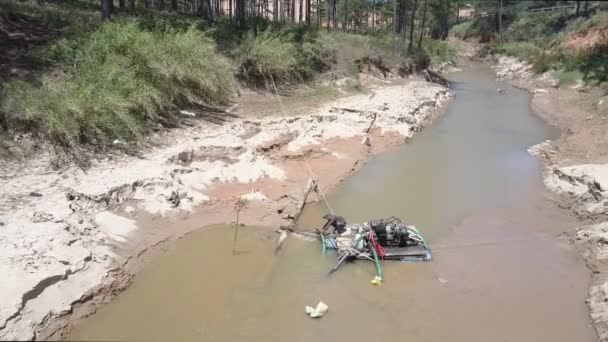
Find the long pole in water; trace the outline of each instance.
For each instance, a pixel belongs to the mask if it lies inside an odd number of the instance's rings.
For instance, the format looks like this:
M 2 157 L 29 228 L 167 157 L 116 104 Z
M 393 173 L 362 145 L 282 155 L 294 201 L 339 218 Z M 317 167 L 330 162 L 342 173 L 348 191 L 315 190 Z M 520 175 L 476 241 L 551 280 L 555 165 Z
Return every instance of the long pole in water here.
M 236 204 L 236 219 L 235 224 L 234 235 L 232 253 L 234 255 L 236 251 L 236 247 L 237 241 L 238 232 L 239 220 L 240 210 L 243 204 L 242 200 L 238 200 Z

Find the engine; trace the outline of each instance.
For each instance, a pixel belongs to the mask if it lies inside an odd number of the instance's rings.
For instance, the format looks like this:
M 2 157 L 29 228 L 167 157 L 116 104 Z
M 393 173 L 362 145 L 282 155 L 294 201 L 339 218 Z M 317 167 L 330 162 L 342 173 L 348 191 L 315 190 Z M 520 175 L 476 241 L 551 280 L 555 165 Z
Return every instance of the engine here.
M 420 243 L 419 239 L 416 239 L 411 228 L 408 227 L 405 222 L 395 217 L 385 219 L 373 220 L 368 222 L 370 228 L 374 231 L 380 245 L 387 247 L 393 247 L 397 246 L 399 247 L 414 246 Z

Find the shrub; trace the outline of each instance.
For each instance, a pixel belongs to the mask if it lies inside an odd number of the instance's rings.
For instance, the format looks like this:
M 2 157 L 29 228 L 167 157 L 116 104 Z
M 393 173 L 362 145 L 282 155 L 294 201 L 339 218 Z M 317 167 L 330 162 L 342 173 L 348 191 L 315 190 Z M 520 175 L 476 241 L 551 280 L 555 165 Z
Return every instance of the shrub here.
M 584 75 L 579 71 L 572 71 L 560 70 L 553 73 L 554 77 L 558 79 L 560 85 L 570 84 L 575 82 L 579 80 L 582 80 Z
M 549 15 L 524 15 L 520 16 L 505 30 L 504 37 L 506 39 L 516 41 L 533 41 L 538 45 L 547 47 L 551 40 L 547 38 L 557 33 L 566 26 L 566 18 L 560 14 L 551 14 Z
M 543 52 L 531 57 L 530 61 L 532 62 L 533 66 L 533 70 L 537 73 L 543 73 L 551 69 L 557 68 L 561 63 L 561 55 Z
M 413 66 L 414 70 L 418 71 L 426 69 L 431 65 L 431 59 L 428 53 L 423 49 L 416 48 L 408 54 L 408 63 Z
M 580 54 L 577 57 L 579 61 L 579 68 L 583 75 L 583 81 L 590 82 L 600 86 L 603 82 L 608 82 L 608 42 L 603 43 L 605 44 L 595 46 L 591 49 Z
M 538 56 L 542 54 L 542 50 L 533 44 L 526 42 L 508 42 L 500 44 L 498 43 L 494 44 L 489 48 L 491 53 L 503 54 L 515 57 L 523 61 L 533 62 Z
M 422 46 L 428 53 L 433 63 L 443 63 L 441 62 L 455 63 L 457 59 L 457 50 L 455 46 L 451 43 L 447 41 L 434 40 L 430 39 L 424 39 Z
M 134 21 L 120 21 L 104 24 L 98 31 L 76 38 L 64 39 L 53 47 L 48 54 L 58 63 L 64 63 L 68 76 L 61 80 L 48 75 L 43 76 L 39 88 L 23 82 L 13 82 L 5 86 L 3 110 L 10 114 L 9 123 L 18 128 L 27 126 L 54 141 L 66 146 L 88 143 L 104 145 L 116 139 L 128 140 L 143 133 L 155 122 L 165 122 L 171 118 L 169 111 L 180 106 L 189 105 L 216 105 L 226 103 L 232 94 L 234 87 L 232 67 L 227 59 L 217 54 L 213 43 L 197 30 L 156 32 L 142 31 Z
M 247 34 L 237 49 L 236 56 L 238 67 L 238 76 L 240 80 L 247 84 L 255 87 L 264 86 L 271 82 L 271 78 L 276 83 L 287 83 L 299 81 L 310 71 L 309 66 L 301 64 L 299 52 L 296 46 L 293 42 L 294 38 L 292 34 L 286 31 L 275 31 L 269 28 L 259 33 L 256 37 L 251 31 Z
M 487 42 L 491 40 L 494 36 L 495 28 L 494 22 L 492 16 L 488 17 L 477 17 L 468 21 L 466 21 L 457 25 L 453 26 L 452 31 L 459 38 L 464 40 L 472 38 L 476 38 L 483 42 Z
M 453 34 L 457 37 L 461 39 L 467 39 L 470 34 L 471 30 L 471 27 L 473 23 L 472 21 L 465 21 L 461 23 L 453 26 L 451 30 Z

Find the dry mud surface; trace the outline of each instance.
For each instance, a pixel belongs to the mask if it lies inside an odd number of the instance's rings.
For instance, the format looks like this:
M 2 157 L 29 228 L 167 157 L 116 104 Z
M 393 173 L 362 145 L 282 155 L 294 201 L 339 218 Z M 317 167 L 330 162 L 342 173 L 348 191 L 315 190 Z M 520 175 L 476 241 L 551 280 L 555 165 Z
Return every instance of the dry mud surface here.
M 527 89 L 533 94 L 532 106 L 544 119 L 560 128 L 562 135 L 556 141 L 548 141 L 530 148 L 530 152 L 542 158 L 545 162 L 544 183 L 556 196 L 556 201 L 559 206 L 569 211 L 579 219 L 580 225 L 574 229 L 573 240 L 585 259 L 593 274 L 593 279 L 589 291 L 588 303 L 595 329 L 601 341 L 608 341 L 608 97 L 604 96 L 600 90 L 588 88 L 580 83 L 568 86 L 560 86 L 550 74 L 534 75 L 531 66 L 512 58 L 502 56 L 497 58 L 495 69 L 498 77 L 512 80 L 514 85 Z
M 305 187 L 312 173 L 323 190 L 327 192 L 362 165 L 373 154 L 403 143 L 432 120 L 439 106 L 452 95 L 445 87 L 421 81 L 410 81 L 403 84 L 380 87 L 371 94 L 349 96 L 323 106 L 312 114 L 254 120 L 235 118 L 217 124 L 203 123 L 175 132 L 170 143 L 153 149 L 137 157 L 116 155 L 95 161 L 86 171 L 69 165 L 57 171 L 51 167 L 47 156 L 41 155 L 36 160 L 4 165 L 0 171 L 2 186 L 0 201 L 0 270 L 3 276 L 0 285 L 0 340 L 61 338 L 70 328 L 70 323 L 95 311 L 98 306 L 126 288 L 146 257 L 158 252 L 167 243 L 205 225 L 234 222 L 236 202 L 246 203 L 240 212 L 240 223 L 276 227 L 289 224 L 298 211 Z M 177 230 L 167 231 L 168 222 L 182 222 Z

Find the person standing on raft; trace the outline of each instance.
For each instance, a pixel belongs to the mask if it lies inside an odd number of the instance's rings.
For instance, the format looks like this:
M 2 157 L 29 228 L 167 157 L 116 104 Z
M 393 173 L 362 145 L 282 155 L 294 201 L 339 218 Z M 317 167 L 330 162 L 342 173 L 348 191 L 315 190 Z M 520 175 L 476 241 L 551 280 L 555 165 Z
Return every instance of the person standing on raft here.
M 322 231 L 326 231 L 329 226 L 332 226 L 334 229 L 334 233 L 338 234 L 339 235 L 343 234 L 346 230 L 346 225 L 347 223 L 343 217 L 334 215 L 332 214 L 327 214 L 322 217 L 327 220 L 327 221 L 323 227 L 322 226 Z

